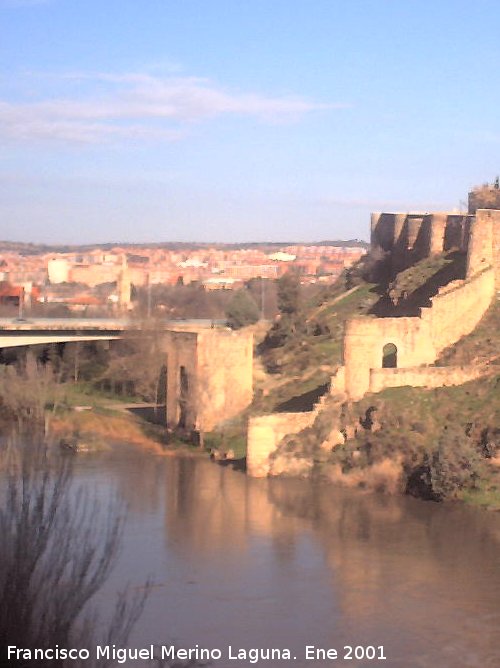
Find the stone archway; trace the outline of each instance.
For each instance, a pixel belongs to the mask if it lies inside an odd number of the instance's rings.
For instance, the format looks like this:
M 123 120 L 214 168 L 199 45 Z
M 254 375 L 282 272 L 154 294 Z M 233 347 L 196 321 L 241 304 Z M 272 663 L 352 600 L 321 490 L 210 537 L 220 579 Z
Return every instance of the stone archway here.
M 391 343 L 387 343 L 383 348 L 382 355 L 382 368 L 397 368 L 397 348 L 395 344 Z

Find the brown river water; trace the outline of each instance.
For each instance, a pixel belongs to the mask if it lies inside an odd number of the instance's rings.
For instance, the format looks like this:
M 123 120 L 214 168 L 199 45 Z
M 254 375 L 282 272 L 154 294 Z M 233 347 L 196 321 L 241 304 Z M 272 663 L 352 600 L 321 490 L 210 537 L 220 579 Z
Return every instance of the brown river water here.
M 144 611 L 129 641 L 132 648 L 148 648 L 150 644 L 220 650 L 221 658 L 212 664 L 220 668 L 251 666 L 265 667 L 382 666 L 393 668 L 500 668 L 500 514 L 463 507 L 366 494 L 302 480 L 248 479 L 243 473 L 197 458 L 157 456 L 130 451 L 117 454 L 78 456 L 76 478 L 94 485 L 101 499 L 118 493 L 129 506 L 122 551 L 114 572 L 97 598 L 97 604 L 104 610 L 118 590 L 128 583 L 137 588 L 150 577 L 154 584 Z M 239 649 L 289 649 L 291 659 L 233 658 Z M 338 658 L 306 658 L 307 647 L 336 650 Z M 121 665 L 136 666 L 140 663 L 130 660 Z

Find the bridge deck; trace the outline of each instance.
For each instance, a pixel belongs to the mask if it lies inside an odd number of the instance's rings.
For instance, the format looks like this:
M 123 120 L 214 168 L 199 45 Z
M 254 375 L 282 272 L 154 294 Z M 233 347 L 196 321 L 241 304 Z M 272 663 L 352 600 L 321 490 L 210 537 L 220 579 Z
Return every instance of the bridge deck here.
M 63 343 L 77 341 L 111 340 L 122 338 L 124 331 L 143 331 L 144 323 L 132 319 L 96 318 L 34 318 L 18 319 L 0 318 L 0 348 L 16 347 L 32 345 L 41 345 L 51 343 Z M 165 320 L 158 323 L 163 330 L 194 331 L 222 325 L 224 321 L 215 321 L 203 319 L 191 320 Z

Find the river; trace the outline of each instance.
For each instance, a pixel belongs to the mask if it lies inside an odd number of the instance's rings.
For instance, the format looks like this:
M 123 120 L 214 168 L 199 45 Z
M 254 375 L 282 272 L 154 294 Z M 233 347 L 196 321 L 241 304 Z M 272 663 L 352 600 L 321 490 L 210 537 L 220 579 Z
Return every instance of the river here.
M 500 515 L 465 507 L 365 494 L 308 481 L 247 478 L 244 474 L 199 458 L 157 456 L 130 450 L 77 457 L 76 479 L 94 485 L 102 499 L 117 494 L 129 504 L 123 546 L 117 565 L 96 602 L 104 607 L 126 583 L 138 588 L 149 576 L 154 584 L 143 614 L 135 628 L 129 645 L 140 648 L 153 644 L 221 649 L 221 659 L 213 663 L 220 668 L 232 666 L 318 666 L 384 666 L 392 668 L 499 668 L 500 657 Z M 234 656 L 240 648 L 288 648 L 292 659 L 270 660 L 229 659 L 229 645 Z M 337 658 L 306 660 L 306 646 L 337 650 Z M 357 647 L 358 659 L 344 660 L 345 646 Z

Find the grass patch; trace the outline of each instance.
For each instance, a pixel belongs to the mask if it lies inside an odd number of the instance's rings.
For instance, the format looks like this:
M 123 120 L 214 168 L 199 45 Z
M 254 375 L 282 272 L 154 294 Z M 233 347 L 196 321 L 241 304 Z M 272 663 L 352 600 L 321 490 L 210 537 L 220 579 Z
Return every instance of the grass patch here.
M 235 459 L 241 459 L 246 457 L 247 433 L 247 417 L 243 414 L 234 419 L 227 421 L 218 428 L 212 432 L 204 434 L 204 445 L 207 450 L 217 450 L 219 454 L 224 455 L 232 450 Z
M 479 490 L 469 490 L 460 495 L 461 500 L 465 502 L 466 504 L 490 510 L 500 511 L 500 489 L 495 486 L 484 485 Z
M 101 408 L 105 406 L 114 404 L 141 403 L 142 399 L 140 397 L 119 395 L 98 389 L 91 382 L 79 382 L 77 383 L 68 383 L 65 387 L 66 394 L 65 399 L 66 404 L 71 407 L 82 405 L 92 406 L 94 408 Z
M 90 441 L 98 445 L 99 449 L 105 449 L 124 443 L 130 443 L 158 453 L 163 453 L 165 445 L 167 445 L 166 430 L 145 422 L 125 412 L 114 412 L 101 408 L 100 409 L 80 412 L 69 411 L 55 417 L 51 423 L 51 429 L 55 436 L 61 438 L 71 438 L 75 435 L 83 441 Z

